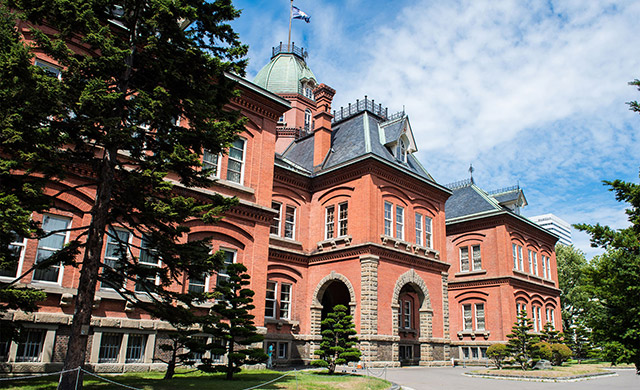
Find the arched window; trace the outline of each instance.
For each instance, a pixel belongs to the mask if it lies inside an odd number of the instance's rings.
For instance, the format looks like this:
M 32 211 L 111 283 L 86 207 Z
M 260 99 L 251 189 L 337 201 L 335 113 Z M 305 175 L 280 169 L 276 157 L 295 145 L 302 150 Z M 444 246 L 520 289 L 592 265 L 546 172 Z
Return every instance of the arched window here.
M 406 141 L 402 138 L 400 138 L 397 144 L 396 149 L 396 157 L 398 160 L 406 163 L 407 159 L 407 148 Z
M 311 130 L 311 111 L 308 109 L 305 110 L 304 127 L 305 131 L 308 132 Z
M 308 86 L 307 86 L 305 87 L 304 88 L 304 96 L 308 98 L 313 100 L 314 98 L 314 96 L 312 88 Z

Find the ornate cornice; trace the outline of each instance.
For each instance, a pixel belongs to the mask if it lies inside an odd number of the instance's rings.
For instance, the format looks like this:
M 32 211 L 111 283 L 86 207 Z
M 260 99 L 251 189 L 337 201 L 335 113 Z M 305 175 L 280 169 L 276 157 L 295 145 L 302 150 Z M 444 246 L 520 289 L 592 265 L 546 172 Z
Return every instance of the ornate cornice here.
M 521 288 L 528 291 L 535 291 L 544 294 L 556 296 L 559 296 L 560 290 L 554 287 L 547 286 L 536 283 L 511 276 L 501 276 L 503 277 L 486 278 L 460 281 L 450 280 L 448 286 L 450 291 L 471 288 L 495 286 L 507 284 L 512 286 Z

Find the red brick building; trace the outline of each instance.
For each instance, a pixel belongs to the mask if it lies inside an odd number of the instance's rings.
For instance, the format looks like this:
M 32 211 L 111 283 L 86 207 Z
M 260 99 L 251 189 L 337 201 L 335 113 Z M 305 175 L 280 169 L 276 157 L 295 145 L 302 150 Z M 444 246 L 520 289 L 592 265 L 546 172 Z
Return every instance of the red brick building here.
M 255 294 L 255 323 L 265 334 L 264 348 L 274 345 L 276 364 L 309 363 L 320 340 L 320 320 L 336 303 L 348 306 L 356 324 L 364 362 L 374 365 L 441 364 L 452 358 L 480 358 L 485 345 L 505 339 L 515 318 L 518 303 L 539 318 L 545 315 L 559 327 L 560 317 L 554 251 L 555 237 L 507 208 L 511 204 L 472 185 L 450 189 L 436 182 L 414 155 L 418 148 L 406 113 L 391 114 L 380 104 L 367 98 L 334 112 L 330 106 L 335 90 L 318 82 L 306 63 L 304 49 L 280 45 L 253 83 L 235 76 L 242 94 L 228 108 L 240 110 L 248 118 L 246 129 L 225 156 L 205 153 L 202 163 L 216 169 L 217 182 L 203 191 L 237 196 L 241 203 L 216 225 L 195 224 L 187 240 L 213 234 L 212 247 L 226 251 L 227 260 L 246 264 Z M 4 320 L 21 322 L 30 330 L 27 343 L 0 342 L 0 367 L 6 371 L 54 370 L 62 366 L 79 272 L 71 267 L 56 267 L 23 279 L 24 284 L 43 289 L 49 295 L 37 313 L 11 312 Z M 118 294 L 98 286 L 87 361 L 98 371 L 144 370 L 155 367 L 168 326 L 127 306 Z M 79 188 L 66 197 L 63 205 L 38 218 L 46 231 L 87 222 L 93 195 L 90 191 Z M 22 256 L 18 269 L 1 271 L 6 281 L 70 239 L 62 234 L 54 240 L 22 240 L 13 244 Z M 200 280 L 184 280 L 181 289 L 213 290 L 216 274 Z M 82 174 L 69 175 L 69 187 L 82 181 Z M 39 57 L 36 63 L 56 69 L 54 63 Z M 107 239 L 103 261 L 112 261 Z M 526 268 L 532 253 L 539 268 Z M 493 207 L 480 205 L 478 198 Z

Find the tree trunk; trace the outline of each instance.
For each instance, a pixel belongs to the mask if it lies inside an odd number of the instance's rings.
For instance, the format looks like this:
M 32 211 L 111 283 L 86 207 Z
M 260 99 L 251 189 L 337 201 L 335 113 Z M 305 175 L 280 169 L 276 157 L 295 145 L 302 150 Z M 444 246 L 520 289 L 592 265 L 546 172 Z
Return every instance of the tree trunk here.
M 175 373 L 175 372 L 177 353 L 178 346 L 176 341 L 174 341 L 174 343 L 171 358 L 169 362 L 168 363 L 167 370 L 163 379 L 168 380 L 168 379 L 172 379 Z
M 233 347 L 233 339 L 229 340 L 228 359 L 227 369 L 226 378 L 228 380 L 232 380 L 233 378 L 233 373 L 234 363 L 231 357 L 233 353 L 234 348 Z
M 92 219 L 88 228 L 88 234 L 75 303 L 75 310 L 71 326 L 71 332 L 63 369 L 68 370 L 83 366 L 86 355 L 86 349 L 91 319 L 92 309 L 100 266 L 104 239 L 112 195 L 112 188 L 115 178 L 115 151 L 105 151 L 101 166 L 94 205 L 91 212 Z M 82 373 L 78 371 L 61 375 L 58 390 L 75 390 L 78 383 L 77 389 L 82 389 Z M 95 345 L 91 348 L 100 348 Z M 81 378 L 76 378 L 77 374 Z

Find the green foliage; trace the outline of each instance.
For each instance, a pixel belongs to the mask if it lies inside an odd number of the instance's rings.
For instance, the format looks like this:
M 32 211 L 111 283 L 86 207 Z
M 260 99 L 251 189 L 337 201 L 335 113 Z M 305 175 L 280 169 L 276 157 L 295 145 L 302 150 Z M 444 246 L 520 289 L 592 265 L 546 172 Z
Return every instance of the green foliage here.
M 486 352 L 487 356 L 492 360 L 498 369 L 502 369 L 505 361 L 510 355 L 510 351 L 508 349 L 506 344 L 493 344 L 489 346 Z
M 566 344 L 559 343 L 555 343 L 550 345 L 551 357 L 552 365 L 556 366 L 560 366 L 564 362 L 568 360 L 572 356 L 572 352 Z
M 553 324 L 549 322 L 546 322 L 540 335 L 540 341 L 551 343 L 561 343 L 563 339 L 563 334 L 558 331 L 554 328 Z
M 607 226 L 582 224 L 575 227 L 590 234 L 592 246 L 599 246 L 607 250 L 604 254 L 593 259 L 587 274 L 589 292 L 592 296 L 591 303 L 594 307 L 586 324 L 591 329 L 595 341 L 606 347 L 608 345 L 616 351 L 616 361 L 634 364 L 639 375 L 640 373 L 640 282 L 640 210 L 640 184 L 615 180 L 605 182 L 615 194 L 616 200 L 626 202 L 629 206 L 626 210 L 631 226 L 623 229 L 615 230 Z
M 219 298 L 211 309 L 212 320 L 205 325 L 204 332 L 214 336 L 215 341 L 206 347 L 213 355 L 227 355 L 227 365 L 215 365 L 210 361 L 203 360 L 203 364 L 197 367 L 202 370 L 208 372 L 224 372 L 229 380 L 233 379 L 233 374 L 239 372 L 242 365 L 255 364 L 266 361 L 268 357 L 261 348 L 248 348 L 252 344 L 260 342 L 265 338 L 258 333 L 253 321 L 254 316 L 248 312 L 254 309 L 253 300 L 254 292 L 248 288 L 250 276 L 246 273 L 247 269 L 243 264 L 236 263 L 225 266 L 228 278 L 219 278 L 216 288 Z
M 573 352 L 573 356 L 577 359 L 579 363 L 584 359 L 589 358 L 594 353 L 594 349 L 593 344 L 591 340 L 591 331 L 588 329 L 580 322 L 572 329 L 572 335 L 571 344 L 567 343 L 567 345 Z
M 336 365 L 343 364 L 360 359 L 361 353 L 356 346 L 357 342 L 355 326 L 353 322 L 352 316 L 348 314 L 348 308 L 343 305 L 336 305 L 333 309 L 321 323 L 322 327 L 322 340 L 319 349 L 314 352 L 320 358 L 311 362 L 312 365 L 319 367 L 326 367 L 330 375 L 335 374 Z
M 508 340 L 507 347 L 514 360 L 523 370 L 527 370 L 530 366 L 532 359 L 538 352 L 538 347 L 535 345 L 539 342 L 539 338 L 532 333 L 533 326 L 525 311 L 522 311 L 518 314 L 517 319 L 512 328 L 511 333 L 507 335 Z
M 570 328 L 583 317 L 588 316 L 589 300 L 591 296 L 587 286 L 587 271 L 589 264 L 583 252 L 572 246 L 556 245 L 556 253 L 558 276 L 558 282 L 560 290 L 560 300 L 562 307 L 562 312 L 563 328 L 566 330 Z
M 535 344 L 535 351 L 532 355 L 532 359 L 535 361 L 542 360 L 547 360 L 551 361 L 552 357 L 552 353 L 551 344 L 544 341 L 542 341 Z

